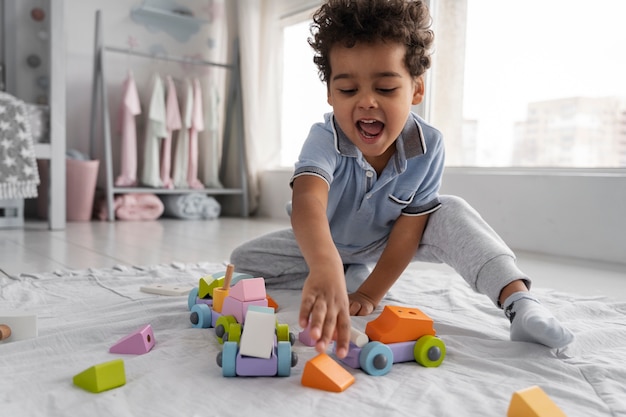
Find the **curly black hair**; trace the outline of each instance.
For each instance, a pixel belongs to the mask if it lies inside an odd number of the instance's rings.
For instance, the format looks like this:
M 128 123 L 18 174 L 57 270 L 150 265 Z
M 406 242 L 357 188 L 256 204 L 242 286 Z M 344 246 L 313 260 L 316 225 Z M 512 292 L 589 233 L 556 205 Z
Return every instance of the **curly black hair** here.
M 320 79 L 327 84 L 331 74 L 329 53 L 334 45 L 339 44 L 349 48 L 360 42 L 369 43 L 383 42 L 400 43 L 406 46 L 405 63 L 410 74 L 415 77 L 420 76 L 430 67 L 434 33 L 431 29 L 432 20 L 428 8 L 422 0 L 328 0 L 314 13 L 311 28 L 312 37 L 307 40 L 315 52 L 314 61 L 318 68 Z

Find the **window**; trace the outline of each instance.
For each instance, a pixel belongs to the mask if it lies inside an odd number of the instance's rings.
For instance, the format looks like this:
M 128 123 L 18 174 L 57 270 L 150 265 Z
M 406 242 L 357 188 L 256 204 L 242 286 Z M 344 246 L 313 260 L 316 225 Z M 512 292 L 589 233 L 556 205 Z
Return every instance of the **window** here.
M 428 121 L 445 133 L 448 166 L 501 167 L 612 168 L 626 167 L 626 56 L 621 52 L 626 41 L 626 33 L 620 21 L 626 13 L 626 2 L 619 0 L 528 0 L 519 4 L 497 0 L 435 0 L 431 2 L 436 40 L 433 66 L 428 75 L 429 94 L 425 106 Z M 321 120 L 323 114 L 331 109 L 326 102 L 325 85 L 320 81 L 312 61 L 313 53 L 306 40 L 309 36 L 310 12 L 284 27 L 284 70 L 281 161 L 284 166 L 292 166 L 312 124 Z
M 308 45 L 307 40 L 310 35 L 309 25 L 312 12 L 302 16 L 299 22 L 285 26 L 283 32 L 283 49 L 284 53 L 283 68 L 283 83 L 281 133 L 281 165 L 291 167 L 296 161 L 303 143 L 307 136 L 312 125 L 323 120 L 323 115 L 332 110 L 326 99 L 326 85 L 319 79 L 317 68 L 313 62 L 313 49 Z

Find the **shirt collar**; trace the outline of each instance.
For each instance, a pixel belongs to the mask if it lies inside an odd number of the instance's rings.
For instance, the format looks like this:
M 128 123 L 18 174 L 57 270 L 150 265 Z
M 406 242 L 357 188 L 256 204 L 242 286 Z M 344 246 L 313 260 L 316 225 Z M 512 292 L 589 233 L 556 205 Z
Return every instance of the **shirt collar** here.
M 422 129 L 417 118 L 410 114 L 404 127 L 401 133 L 397 139 L 397 152 L 404 152 L 405 159 L 409 159 L 416 156 L 424 155 L 427 151 Z M 358 157 L 361 153 L 357 147 L 352 143 L 338 125 L 335 120 L 334 113 L 331 116 L 331 123 L 333 131 L 336 150 L 340 155 L 351 157 Z

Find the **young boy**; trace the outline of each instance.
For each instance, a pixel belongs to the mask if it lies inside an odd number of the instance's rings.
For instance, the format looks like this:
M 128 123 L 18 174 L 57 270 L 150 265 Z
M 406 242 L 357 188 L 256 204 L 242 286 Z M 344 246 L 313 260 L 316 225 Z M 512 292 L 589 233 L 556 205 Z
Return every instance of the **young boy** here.
M 422 1 L 396 0 L 327 0 L 314 15 L 310 44 L 316 52 L 314 60 L 327 87 L 328 102 L 334 109 L 322 122 L 313 126 L 303 147 L 292 178 L 292 229 L 272 233 L 244 244 L 233 252 L 231 259 L 239 271 L 265 277 L 269 286 L 303 287 L 299 320 L 302 327 L 309 325 L 318 351 L 323 353 L 332 339 L 336 339 L 336 355 L 343 359 L 349 346 L 350 315 L 368 315 L 374 310 L 411 261 L 444 262 L 451 266 L 477 291 L 488 296 L 495 305 L 503 308 L 511 323 L 511 340 L 535 342 L 554 348 L 563 347 L 574 338 L 528 291 L 531 280 L 517 268 L 513 252 L 469 205 L 459 198 L 438 195 L 444 164 L 444 148 L 441 133 L 410 111 L 412 106 L 420 103 L 424 96 L 424 74 L 430 65 L 430 53 L 434 36 L 430 28 L 430 14 Z M 366 264 L 375 264 L 371 273 Z

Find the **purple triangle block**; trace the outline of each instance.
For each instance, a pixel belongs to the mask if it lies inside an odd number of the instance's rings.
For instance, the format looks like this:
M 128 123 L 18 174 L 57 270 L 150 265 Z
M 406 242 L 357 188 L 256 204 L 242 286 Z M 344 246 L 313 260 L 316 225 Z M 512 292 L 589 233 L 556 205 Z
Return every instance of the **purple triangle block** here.
M 150 324 L 148 324 L 140 329 L 124 337 L 111 347 L 109 351 L 110 353 L 131 354 L 144 354 L 150 351 L 155 346 L 155 340 L 152 328 Z

